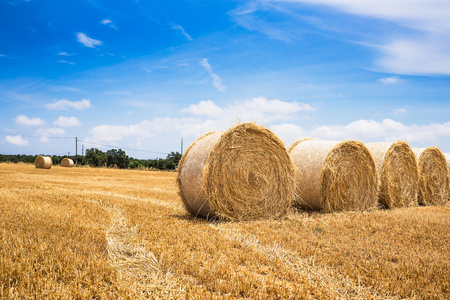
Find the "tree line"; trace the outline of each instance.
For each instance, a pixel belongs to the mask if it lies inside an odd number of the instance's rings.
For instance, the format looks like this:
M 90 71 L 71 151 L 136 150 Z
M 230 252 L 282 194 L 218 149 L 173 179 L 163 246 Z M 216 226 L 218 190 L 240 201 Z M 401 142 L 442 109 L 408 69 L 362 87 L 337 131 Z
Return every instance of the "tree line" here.
M 79 155 L 77 160 L 78 165 L 96 167 L 104 167 L 126 169 L 146 169 L 169 170 L 176 170 L 177 167 L 182 155 L 178 152 L 172 152 L 165 157 L 167 158 L 147 159 L 139 159 L 128 156 L 124 150 L 120 149 L 111 149 L 104 152 L 96 148 L 91 148 L 86 150 L 84 157 Z M 4 155 L 0 154 L 0 162 L 9 162 L 16 163 L 21 162 L 33 164 L 38 155 L 27 155 L 23 154 L 11 155 Z M 52 158 L 53 165 L 60 164 L 63 158 L 67 157 L 71 159 L 75 162 L 75 156 L 63 156 L 53 155 Z

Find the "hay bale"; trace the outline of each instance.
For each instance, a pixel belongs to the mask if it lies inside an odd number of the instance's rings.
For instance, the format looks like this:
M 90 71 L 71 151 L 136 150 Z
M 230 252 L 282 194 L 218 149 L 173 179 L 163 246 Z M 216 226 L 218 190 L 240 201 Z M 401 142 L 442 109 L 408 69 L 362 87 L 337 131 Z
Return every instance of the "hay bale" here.
M 362 143 L 355 141 L 331 141 L 304 139 L 294 143 L 288 150 L 295 167 L 295 180 L 296 186 L 295 190 L 294 205 L 303 209 L 329 212 L 336 211 L 363 211 L 376 206 L 378 193 L 376 166 L 372 156 L 368 149 Z
M 386 207 L 392 208 L 397 207 L 401 207 L 414 206 L 418 204 L 417 199 L 419 181 L 419 177 L 416 156 L 408 144 L 403 141 L 398 141 L 394 143 L 383 142 L 375 143 L 366 143 L 365 145 L 370 151 L 375 161 L 377 168 L 379 183 L 379 194 L 378 199 L 379 203 Z
M 285 215 L 292 202 L 294 186 L 294 168 L 284 145 L 270 130 L 252 123 L 244 123 L 233 127 L 225 132 L 208 133 L 195 141 L 187 150 L 179 163 L 177 181 L 180 195 L 187 210 L 193 215 L 209 218 L 215 216 L 230 220 L 251 220 L 267 218 L 276 218 Z
M 448 200 L 450 200 L 450 153 L 444 153 L 444 155 L 446 159 L 449 170 L 449 195 Z
M 52 158 L 48 156 L 38 156 L 35 161 L 35 166 L 36 168 L 49 169 L 52 167 Z
M 440 205 L 447 202 L 449 195 L 449 171 L 446 159 L 442 152 L 437 147 L 430 147 L 426 148 L 412 148 L 418 159 L 419 181 L 419 189 L 418 200 L 421 205 Z
M 61 166 L 64 167 L 73 167 L 74 165 L 74 163 L 72 159 L 67 158 L 63 158 L 61 162 Z

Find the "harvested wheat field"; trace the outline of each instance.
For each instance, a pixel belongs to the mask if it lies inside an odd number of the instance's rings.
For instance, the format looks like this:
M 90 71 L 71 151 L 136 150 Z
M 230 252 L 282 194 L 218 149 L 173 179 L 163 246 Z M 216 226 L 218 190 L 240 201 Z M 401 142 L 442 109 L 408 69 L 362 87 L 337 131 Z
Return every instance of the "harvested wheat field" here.
M 0 168 L 0 299 L 11 299 L 258 299 L 450 299 L 450 258 L 450 203 L 440 206 L 398 208 L 394 210 L 374 210 L 367 212 L 346 212 L 325 214 L 291 211 L 282 219 L 241 222 L 209 221 L 193 217 L 186 211 L 177 192 L 175 172 L 163 172 L 86 168 L 65 168 L 54 165 L 51 170 L 37 169 L 32 165 L 1 163 Z

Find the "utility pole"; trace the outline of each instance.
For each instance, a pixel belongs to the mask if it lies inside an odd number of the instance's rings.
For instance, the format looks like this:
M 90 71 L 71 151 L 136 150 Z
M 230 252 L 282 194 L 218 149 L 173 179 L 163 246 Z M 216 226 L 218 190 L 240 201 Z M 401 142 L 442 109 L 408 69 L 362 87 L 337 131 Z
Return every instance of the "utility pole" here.
M 82 144 L 82 156 L 84 156 L 84 144 Z
M 75 164 L 77 167 L 77 136 L 76 139 L 76 160 Z
M 68 158 L 70 156 L 70 152 L 68 152 Z
M 183 155 L 183 138 L 181 138 L 181 155 Z

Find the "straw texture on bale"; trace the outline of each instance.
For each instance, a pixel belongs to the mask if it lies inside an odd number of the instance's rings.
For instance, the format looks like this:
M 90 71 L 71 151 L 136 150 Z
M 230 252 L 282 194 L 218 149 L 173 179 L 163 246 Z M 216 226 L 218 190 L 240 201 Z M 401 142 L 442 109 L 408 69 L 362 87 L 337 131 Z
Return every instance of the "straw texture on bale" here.
M 49 169 L 52 167 L 52 158 L 48 156 L 38 156 L 35 161 L 35 166 L 36 168 Z
M 64 167 L 73 167 L 74 165 L 74 163 L 72 159 L 67 158 L 63 158 L 61 162 L 61 166 Z
M 357 141 L 331 141 L 304 139 L 296 142 L 288 149 L 295 168 L 295 190 L 294 205 L 303 209 L 329 212 L 336 211 L 363 211 L 376 206 L 378 193 L 376 166 L 372 156 L 368 149 L 361 143 Z
M 252 220 L 268 218 L 276 218 L 284 216 L 292 203 L 294 184 L 294 168 L 284 145 L 270 130 L 252 123 L 244 123 L 233 127 L 224 132 L 209 133 L 196 140 L 187 150 L 179 163 L 177 182 L 179 189 L 180 195 L 186 208 L 192 215 L 210 218 L 215 216 L 230 220 Z
M 369 143 L 365 144 L 372 154 L 376 164 L 379 178 L 379 194 L 378 199 L 379 203 L 386 207 L 392 208 L 397 207 L 401 207 L 414 206 L 418 204 L 417 197 L 419 185 L 419 176 L 418 172 L 417 159 L 414 153 L 408 144 L 403 141 L 398 141 L 394 143 L 383 142 L 375 143 Z
M 412 148 L 418 159 L 419 181 L 419 189 L 418 200 L 421 205 L 439 205 L 447 202 L 449 193 L 449 171 L 446 159 L 442 152 L 437 147 L 430 147 L 426 148 Z

